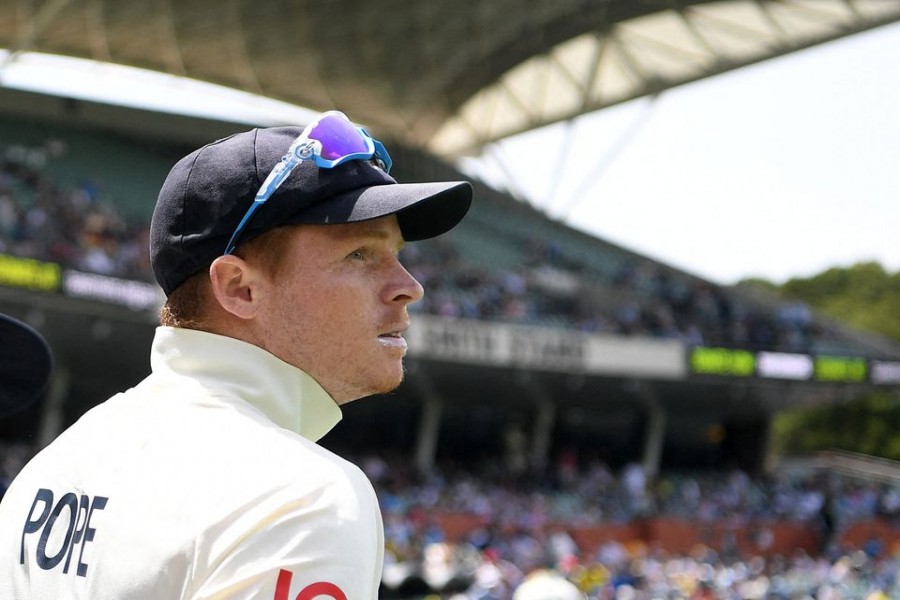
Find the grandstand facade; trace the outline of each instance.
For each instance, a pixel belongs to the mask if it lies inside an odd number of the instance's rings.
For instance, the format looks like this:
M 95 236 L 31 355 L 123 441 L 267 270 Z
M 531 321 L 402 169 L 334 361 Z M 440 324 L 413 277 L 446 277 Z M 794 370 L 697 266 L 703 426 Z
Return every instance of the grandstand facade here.
M 471 462 L 492 456 L 526 471 L 546 465 L 566 454 L 598 458 L 617 468 L 636 462 L 651 474 L 677 466 L 739 467 L 755 474 L 765 470 L 768 429 L 773 414 L 785 408 L 842 401 L 871 390 L 899 384 L 900 353 L 890 342 L 831 323 L 800 305 L 784 304 L 751 291 L 724 288 L 549 220 L 533 208 L 476 182 L 476 203 L 467 221 L 443 239 L 409 245 L 403 260 L 426 288 L 426 299 L 414 308 L 407 381 L 394 395 L 346 406 L 346 419 L 324 443 L 352 455 L 377 449 L 403 456 L 424 470 L 441 460 Z M 147 371 L 146 355 L 162 298 L 148 270 L 145 233 L 158 188 L 170 165 L 190 148 L 245 127 L 232 123 L 206 121 L 3 90 L 0 129 L 1 172 L 0 309 L 29 321 L 47 336 L 58 359 L 55 378 L 45 405 L 2 425 L 6 435 L 48 440 L 94 404 L 138 381 Z M 460 179 L 454 168 L 421 152 L 392 146 L 398 180 Z

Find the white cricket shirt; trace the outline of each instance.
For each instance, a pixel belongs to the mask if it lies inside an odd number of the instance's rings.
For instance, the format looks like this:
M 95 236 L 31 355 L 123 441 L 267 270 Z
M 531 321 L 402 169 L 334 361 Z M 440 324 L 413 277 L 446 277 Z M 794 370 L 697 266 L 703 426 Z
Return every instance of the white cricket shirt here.
M 33 459 L 16 478 L 0 505 L 0 599 L 158 600 L 179 599 L 352 600 L 377 598 L 383 559 L 383 526 L 374 489 L 359 468 L 314 443 L 340 421 L 340 408 L 310 376 L 257 347 L 225 336 L 160 326 L 151 351 L 152 374 L 135 387 L 94 408 Z

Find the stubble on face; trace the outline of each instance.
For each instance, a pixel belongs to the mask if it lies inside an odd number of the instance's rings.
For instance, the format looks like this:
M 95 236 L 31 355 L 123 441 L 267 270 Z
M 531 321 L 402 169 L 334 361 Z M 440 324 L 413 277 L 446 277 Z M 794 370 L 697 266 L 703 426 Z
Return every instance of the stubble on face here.
M 284 323 L 297 323 L 285 327 L 285 333 L 290 333 L 292 340 L 289 344 L 295 356 L 290 362 L 311 376 L 328 391 L 330 396 L 339 404 L 365 397 L 394 391 L 402 383 L 405 373 L 401 354 L 389 362 L 369 356 L 378 352 L 380 348 L 367 352 L 359 350 L 364 344 L 354 343 L 339 331 L 353 329 L 348 323 L 366 323 L 367 316 L 342 314 L 323 320 L 318 323 L 344 321 L 330 334 L 319 326 L 311 327 L 293 311 L 284 311 Z M 366 325 L 354 330 L 368 329 Z
M 399 386 L 404 376 L 402 331 L 408 323 L 407 304 L 421 297 L 421 286 L 397 263 L 396 256 L 403 242 L 395 217 L 386 217 L 371 222 L 329 226 L 298 226 L 288 245 L 286 266 L 271 287 L 262 345 L 275 355 L 309 374 L 340 404 L 366 396 L 390 392 Z M 364 256 L 358 260 L 354 254 L 361 247 Z

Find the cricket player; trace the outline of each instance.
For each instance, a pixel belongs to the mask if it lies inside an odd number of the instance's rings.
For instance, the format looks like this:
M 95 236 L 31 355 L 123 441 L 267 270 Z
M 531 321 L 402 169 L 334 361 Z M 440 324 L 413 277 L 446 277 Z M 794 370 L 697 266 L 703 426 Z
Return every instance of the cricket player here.
M 444 234 L 465 217 L 473 191 L 467 182 L 399 184 L 389 175 L 391 160 L 384 146 L 337 111 L 328 111 L 305 128 L 256 129 L 209 144 L 176 163 L 161 189 L 151 224 L 151 263 L 167 299 L 150 353 L 152 372 L 144 381 L 89 411 L 25 467 L 0 505 L 0 599 L 152 600 L 177 599 L 355 600 L 376 598 L 382 573 L 383 528 L 374 488 L 359 469 L 315 443 L 340 420 L 342 403 L 395 389 L 402 382 L 409 304 L 420 299 L 424 290 L 397 260 L 404 243 Z

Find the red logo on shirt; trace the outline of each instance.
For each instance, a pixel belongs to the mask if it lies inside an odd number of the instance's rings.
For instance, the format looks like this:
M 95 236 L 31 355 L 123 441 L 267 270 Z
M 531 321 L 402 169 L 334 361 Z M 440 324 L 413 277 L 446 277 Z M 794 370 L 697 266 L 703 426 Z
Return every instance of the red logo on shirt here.
M 315 598 L 323 596 L 337 600 L 347 600 L 347 596 L 336 584 L 329 582 L 315 582 L 303 588 L 297 595 L 294 600 L 312 600 Z M 293 572 L 281 569 L 278 576 L 274 598 L 274 600 L 290 600 L 289 595 Z

